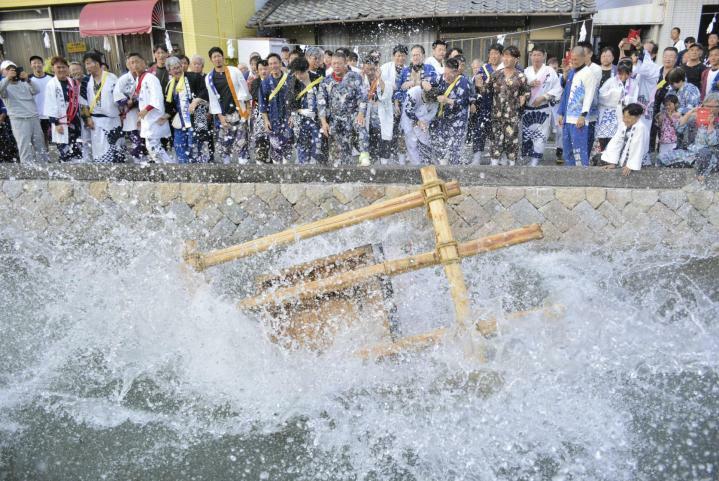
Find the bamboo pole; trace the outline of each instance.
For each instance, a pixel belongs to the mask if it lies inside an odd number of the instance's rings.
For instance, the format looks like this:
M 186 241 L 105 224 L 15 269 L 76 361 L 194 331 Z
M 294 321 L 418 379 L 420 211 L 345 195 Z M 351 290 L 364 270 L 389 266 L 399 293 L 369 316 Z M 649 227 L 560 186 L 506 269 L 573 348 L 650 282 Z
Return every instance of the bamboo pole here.
M 463 329 L 470 316 L 470 309 L 469 298 L 460 262 L 461 257 L 449 223 L 446 202 L 448 197 L 444 189 L 444 183 L 440 181 L 434 166 L 428 166 L 421 169 L 421 175 L 424 182 L 423 186 L 430 216 L 434 228 L 438 255 L 440 260 L 444 265 L 444 270 L 450 286 L 450 292 L 455 308 L 455 321 L 458 328 Z
M 298 241 L 358 224 L 363 222 L 388 216 L 425 205 L 423 191 L 417 191 L 411 193 L 361 208 L 299 226 L 294 227 L 281 232 L 233 246 L 205 253 L 200 253 L 193 251 L 187 251 L 184 256 L 185 261 L 199 271 L 203 270 L 209 267 L 263 252 L 275 247 L 292 243 Z M 446 183 L 447 197 L 453 197 L 462 194 L 457 180 Z
M 442 262 L 437 252 L 433 251 L 419 254 L 396 260 L 392 260 L 342 273 L 323 279 L 303 283 L 245 299 L 239 303 L 239 307 L 245 309 L 254 309 L 270 304 L 280 304 L 295 299 L 307 299 L 331 292 L 340 291 L 368 280 L 377 276 L 393 276 L 408 272 L 438 265 Z M 537 223 L 525 227 L 459 244 L 457 248 L 460 257 L 470 257 L 481 253 L 488 252 L 542 238 L 543 234 L 541 228 Z
M 416 352 L 440 344 L 448 333 L 448 328 L 442 327 L 422 334 L 404 337 L 392 342 L 386 342 L 357 350 L 354 355 L 363 359 L 382 359 L 398 355 L 405 352 Z M 504 321 L 517 320 L 535 314 L 542 314 L 548 317 L 555 317 L 564 313 L 564 306 L 555 304 L 529 310 L 509 313 L 504 316 Z M 498 319 L 488 319 L 476 322 L 475 327 L 480 334 L 485 337 L 494 336 L 498 330 Z

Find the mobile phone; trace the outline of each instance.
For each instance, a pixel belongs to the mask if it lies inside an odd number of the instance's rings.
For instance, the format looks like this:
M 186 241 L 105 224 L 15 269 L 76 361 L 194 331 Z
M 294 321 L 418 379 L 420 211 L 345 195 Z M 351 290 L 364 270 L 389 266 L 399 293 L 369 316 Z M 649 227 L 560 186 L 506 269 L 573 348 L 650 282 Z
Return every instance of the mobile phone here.
M 710 109 L 703 107 L 699 107 L 696 112 L 696 123 L 697 127 L 707 127 L 710 125 L 710 121 L 712 113 Z
M 22 67 L 17 67 L 16 70 L 16 77 L 19 81 L 21 75 L 24 71 L 24 68 Z

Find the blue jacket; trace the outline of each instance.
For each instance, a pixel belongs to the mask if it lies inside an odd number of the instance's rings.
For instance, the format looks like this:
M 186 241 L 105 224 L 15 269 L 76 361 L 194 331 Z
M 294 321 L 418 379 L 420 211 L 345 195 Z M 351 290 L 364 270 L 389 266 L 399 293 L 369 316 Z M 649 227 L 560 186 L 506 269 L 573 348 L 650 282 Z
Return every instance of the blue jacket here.
M 412 70 L 412 66 L 404 68 L 399 76 L 398 76 L 396 81 L 395 92 L 393 96 L 393 100 L 399 100 L 401 105 L 403 104 L 406 96 L 406 91 L 402 90 L 401 87 L 404 83 L 410 79 Z M 430 83 L 435 84 L 438 79 L 437 72 L 431 65 L 423 64 L 423 68 L 421 76 L 422 79 L 430 81 Z
M 279 83 L 282 77 L 276 79 L 270 74 L 266 79 L 262 81 L 260 88 L 259 103 L 259 109 L 260 113 L 267 113 L 273 130 L 277 128 L 283 128 L 287 126 L 288 118 L 287 103 L 286 98 L 289 78 L 270 102 L 269 97 Z

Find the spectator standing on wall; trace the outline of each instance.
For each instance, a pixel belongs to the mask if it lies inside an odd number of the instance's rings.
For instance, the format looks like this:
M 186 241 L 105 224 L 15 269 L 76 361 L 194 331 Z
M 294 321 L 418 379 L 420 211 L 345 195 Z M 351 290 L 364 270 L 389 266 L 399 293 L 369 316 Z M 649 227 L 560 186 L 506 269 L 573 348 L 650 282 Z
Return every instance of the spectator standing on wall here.
M 13 62 L 6 66 L 6 76 L 0 82 L 0 97 L 4 101 L 12 126 L 12 131 L 18 147 L 20 161 L 24 163 L 47 162 L 48 158 L 44 138 L 34 97 L 37 93 L 37 88 L 33 85 L 31 77 L 24 71 L 18 74 L 17 67 Z

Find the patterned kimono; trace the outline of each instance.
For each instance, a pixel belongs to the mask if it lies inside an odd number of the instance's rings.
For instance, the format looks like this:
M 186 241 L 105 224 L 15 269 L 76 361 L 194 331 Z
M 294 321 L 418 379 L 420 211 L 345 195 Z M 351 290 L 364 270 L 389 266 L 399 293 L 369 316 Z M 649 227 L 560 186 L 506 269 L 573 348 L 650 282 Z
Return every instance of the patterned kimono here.
M 291 116 L 297 152 L 297 160 L 299 164 L 315 163 L 321 144 L 321 137 L 317 113 L 317 96 L 321 80 L 314 86 L 306 85 L 293 76 L 288 81 L 288 110 Z
M 356 130 L 356 119 L 359 112 L 365 112 L 366 104 L 362 94 L 362 79 L 360 75 L 354 72 L 349 71 L 341 78 L 337 78 L 334 74 L 324 79 L 320 86 L 318 98 L 318 111 L 320 118 L 325 118 L 329 124 L 330 130 L 329 140 L 330 144 L 330 159 L 335 165 L 352 163 L 352 135 Z
M 689 145 L 685 149 L 681 148 L 661 153 L 657 157 L 657 164 L 661 166 L 670 167 L 687 167 L 695 165 L 700 172 L 710 170 L 712 165 L 716 168 L 719 151 L 719 123 L 715 123 L 714 128 L 711 132 L 705 127 L 696 127 L 696 119 L 693 115 L 686 124 L 677 127 L 677 133 L 684 135 L 684 139 Z
M 123 136 L 119 109 L 114 99 L 114 89 L 118 79 L 114 74 L 103 72 L 100 82 L 96 82 L 94 78 L 90 76 L 87 85 L 86 96 L 79 99 L 85 111 L 85 115 L 91 117 L 95 127 L 90 130 L 93 161 L 98 162 L 124 162 L 124 146 L 121 140 Z
M 473 153 L 483 152 L 486 140 L 490 139 L 492 130 L 492 123 L 491 119 L 492 115 L 492 95 L 488 93 L 483 94 L 481 89 L 476 89 L 476 101 L 477 111 L 476 122 L 474 125 L 475 131 L 473 134 Z M 482 66 L 482 67 L 477 75 L 482 77 L 485 84 L 489 81 L 496 68 L 488 63 Z M 472 80 L 473 85 L 476 78 L 476 75 Z
M 507 77 L 505 68 L 492 74 L 489 81 L 481 86 L 482 95 L 492 95 L 492 150 L 491 154 L 492 162 L 496 165 L 504 153 L 510 165 L 514 165 L 519 156 L 520 150 L 519 137 L 521 121 L 522 99 L 530 93 L 530 91 L 525 74 L 515 69 L 511 77 Z
M 619 78 L 615 76 L 606 81 L 599 90 L 599 118 L 596 129 L 596 139 L 611 139 L 615 134 L 622 118 L 622 110 L 624 106 L 636 102 L 638 91 L 635 79 L 629 78 L 623 83 Z
M 461 163 L 469 116 L 469 104 L 473 89 L 466 77 L 460 74 L 454 86 L 441 77 L 436 89 L 439 95 L 445 95 L 454 101 L 454 105 L 439 106 L 438 111 L 430 126 L 430 134 L 435 161 L 442 165 L 450 164 L 457 165 Z
M 286 75 L 286 73 L 278 78 L 273 77 L 271 74 L 263 81 L 260 87 L 259 104 L 259 110 L 261 114 L 268 114 L 271 130 L 268 134 L 270 143 L 270 158 L 272 163 L 279 164 L 286 163 L 291 158 L 292 142 L 292 131 L 289 127 L 289 112 L 287 106 L 288 85 Z M 282 86 L 276 91 L 281 82 Z
M 522 154 L 531 156 L 531 165 L 537 165 L 543 157 L 546 143 L 551 129 L 552 109 L 553 104 L 557 102 L 562 93 L 561 83 L 554 69 L 543 64 L 537 72 L 531 66 L 524 71 L 529 85 L 536 80 L 540 82 L 540 85 L 531 89 L 531 95 L 522 116 Z M 533 106 L 535 100 L 541 97 L 547 98 L 538 108 Z
M 677 96 L 679 100 L 678 112 L 683 115 L 684 114 L 701 104 L 701 97 L 699 89 L 692 84 L 685 82 L 683 86 L 677 92 L 671 85 L 667 91 L 667 95 L 672 94 Z M 663 110 L 663 106 L 660 110 Z

